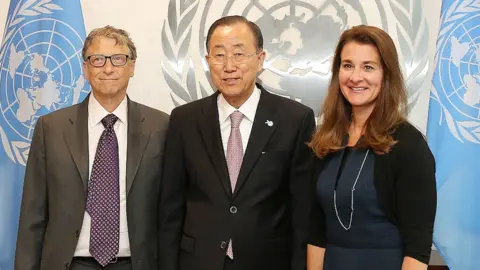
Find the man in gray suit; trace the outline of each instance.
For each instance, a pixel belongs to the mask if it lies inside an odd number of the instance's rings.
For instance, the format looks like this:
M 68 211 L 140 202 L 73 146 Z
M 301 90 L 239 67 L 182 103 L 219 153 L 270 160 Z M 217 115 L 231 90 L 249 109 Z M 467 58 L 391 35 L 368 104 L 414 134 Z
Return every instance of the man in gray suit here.
M 86 78 L 90 83 L 93 92 L 81 103 L 52 113 L 40 118 L 35 128 L 26 169 L 14 270 L 57 270 L 61 269 L 84 270 L 89 269 L 134 270 L 157 269 L 158 247 L 157 235 L 158 203 L 165 136 L 168 124 L 168 116 L 164 113 L 131 101 L 126 94 L 129 78 L 134 76 L 136 49 L 126 31 L 109 26 L 92 31 L 86 39 L 82 53 L 85 61 L 83 65 Z

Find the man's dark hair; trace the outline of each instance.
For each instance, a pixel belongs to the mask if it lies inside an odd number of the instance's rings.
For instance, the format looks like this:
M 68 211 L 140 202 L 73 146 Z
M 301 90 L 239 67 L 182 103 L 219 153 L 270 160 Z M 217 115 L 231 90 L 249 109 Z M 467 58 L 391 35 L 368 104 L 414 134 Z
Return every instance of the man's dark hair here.
M 212 35 L 216 28 L 223 26 L 230 26 L 239 23 L 245 23 L 250 29 L 256 41 L 256 52 L 263 50 L 263 36 L 259 27 L 255 23 L 250 21 L 243 16 L 235 15 L 223 17 L 215 21 L 210 27 L 208 31 L 206 42 L 207 54 L 209 51 L 209 43 Z

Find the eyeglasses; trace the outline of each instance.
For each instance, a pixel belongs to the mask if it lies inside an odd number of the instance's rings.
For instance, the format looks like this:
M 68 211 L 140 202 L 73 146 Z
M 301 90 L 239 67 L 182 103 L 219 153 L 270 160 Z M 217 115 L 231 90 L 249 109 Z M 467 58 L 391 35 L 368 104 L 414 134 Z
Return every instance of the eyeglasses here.
M 92 66 L 97 67 L 103 67 L 106 63 L 106 59 L 110 59 L 112 66 L 118 67 L 126 65 L 127 62 L 130 57 L 129 55 L 125 54 L 114 54 L 110 56 L 107 56 L 99 54 L 95 54 L 87 57 L 86 59 Z
M 222 65 L 226 64 L 228 59 L 231 59 L 234 63 L 239 64 L 245 63 L 246 62 L 253 56 L 257 56 L 260 52 L 249 54 L 238 52 L 234 54 L 229 56 L 228 56 L 223 53 L 219 53 L 215 54 L 212 56 L 208 55 L 207 58 L 211 59 L 211 64 L 216 65 Z

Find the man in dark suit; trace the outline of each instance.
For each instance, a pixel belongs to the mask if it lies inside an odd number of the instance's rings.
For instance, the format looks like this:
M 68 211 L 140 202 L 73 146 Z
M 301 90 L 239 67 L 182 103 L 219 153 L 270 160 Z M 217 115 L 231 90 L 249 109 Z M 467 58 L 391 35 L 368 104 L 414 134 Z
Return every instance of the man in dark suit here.
M 169 117 L 164 113 L 132 101 L 125 95 L 129 80 L 134 74 L 136 49 L 132 41 L 124 30 L 107 26 L 92 31 L 86 39 L 83 50 L 85 76 L 92 88 L 92 93 L 81 103 L 41 117 L 36 125 L 26 168 L 14 270 L 55 270 L 64 269 L 81 270 L 92 269 L 131 270 L 157 269 L 158 247 L 156 236 L 158 232 L 158 203 L 162 160 Z
M 315 124 L 313 111 L 297 102 L 271 94 L 255 83 L 257 74 L 262 70 L 265 56 L 261 31 L 255 24 L 240 16 L 230 16 L 219 19 L 210 27 L 207 38 L 208 61 L 212 81 L 218 91 L 212 96 L 178 107 L 172 111 L 167 139 L 160 207 L 160 270 L 220 270 L 224 269 L 255 270 L 266 269 L 285 270 L 305 268 L 305 245 L 303 238 L 306 228 L 310 175 L 313 157 L 305 143 L 310 140 Z

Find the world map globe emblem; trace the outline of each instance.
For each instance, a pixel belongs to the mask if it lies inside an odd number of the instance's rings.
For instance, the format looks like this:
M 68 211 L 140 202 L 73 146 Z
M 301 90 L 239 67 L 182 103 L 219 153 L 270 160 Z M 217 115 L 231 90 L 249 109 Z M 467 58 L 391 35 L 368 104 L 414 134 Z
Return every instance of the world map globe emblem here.
M 10 39 L 5 42 L 1 49 L 4 50 L 3 56 L 0 60 L 0 102 L 2 126 L 9 141 L 15 140 L 28 144 L 31 140 L 35 124 L 40 116 L 61 108 L 77 103 L 85 98 L 89 91 L 89 87 L 82 74 L 82 64 L 81 49 L 84 41 L 71 26 L 57 19 L 44 18 L 42 19 L 32 20 L 18 27 Z
M 453 107 L 459 113 L 472 120 L 480 121 L 480 26 L 476 22 L 480 14 L 478 14 L 466 18 L 451 29 L 448 35 L 439 46 L 440 46 L 437 62 L 439 75 L 439 79 L 435 83 L 436 87 L 442 90 L 445 97 L 449 102 L 449 107 Z
M 306 2 L 294 2 L 286 1 L 270 7 L 262 16 L 255 21 L 263 31 L 265 41 L 264 48 L 267 56 L 264 65 L 264 70 L 259 77 L 260 81 L 268 81 L 269 83 L 264 85 L 266 89 L 280 95 L 295 99 L 312 108 L 318 109 L 327 92 L 320 90 L 328 87 L 330 76 L 331 61 L 336 43 L 342 32 L 347 29 L 347 14 L 337 1 L 331 1 L 327 7 L 334 11 L 329 14 L 323 12 L 322 8 Z M 321 25 L 322 31 L 317 30 Z M 273 14 L 278 14 L 274 18 Z

